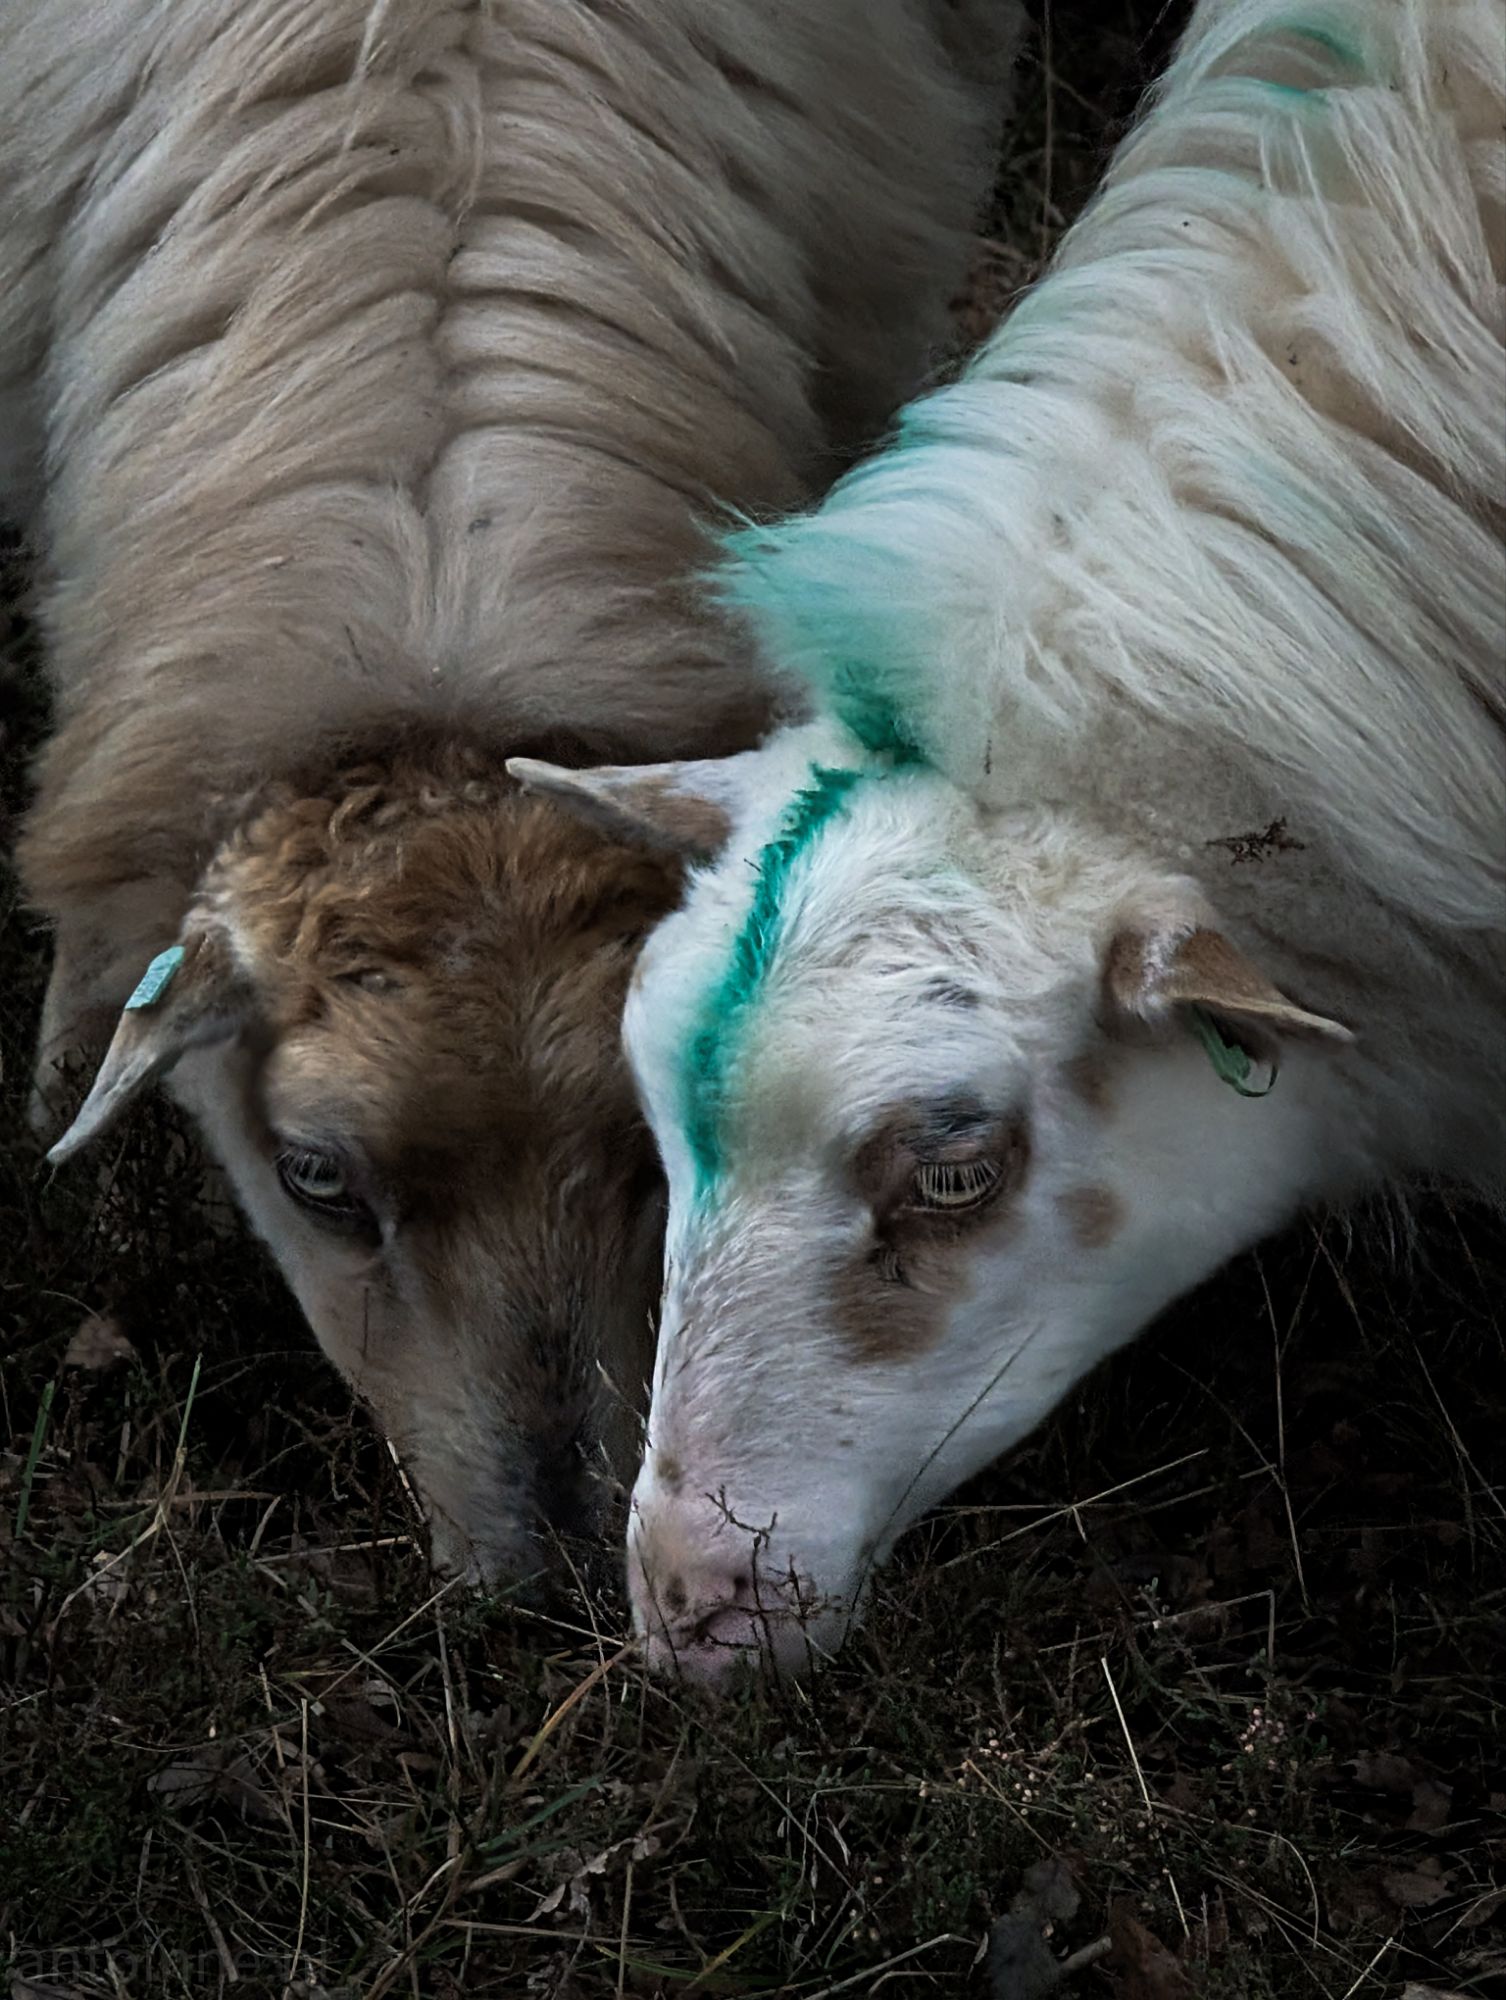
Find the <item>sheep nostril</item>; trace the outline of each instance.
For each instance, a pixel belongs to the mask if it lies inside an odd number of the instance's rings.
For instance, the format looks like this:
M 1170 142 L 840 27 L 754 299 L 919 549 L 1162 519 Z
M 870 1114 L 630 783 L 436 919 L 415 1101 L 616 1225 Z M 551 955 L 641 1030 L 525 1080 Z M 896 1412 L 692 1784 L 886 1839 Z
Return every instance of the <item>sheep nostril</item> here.
M 686 1587 L 682 1579 L 676 1576 L 670 1578 L 666 1584 L 663 1595 L 664 1608 L 673 1617 L 682 1616 L 688 1608 L 689 1599 Z
M 715 1601 L 706 1602 L 695 1622 L 692 1637 L 696 1644 L 728 1644 L 728 1626 L 738 1635 L 729 1642 L 744 1647 L 760 1610 L 759 1596 L 753 1572 L 749 1571 L 723 1579 L 723 1594 Z

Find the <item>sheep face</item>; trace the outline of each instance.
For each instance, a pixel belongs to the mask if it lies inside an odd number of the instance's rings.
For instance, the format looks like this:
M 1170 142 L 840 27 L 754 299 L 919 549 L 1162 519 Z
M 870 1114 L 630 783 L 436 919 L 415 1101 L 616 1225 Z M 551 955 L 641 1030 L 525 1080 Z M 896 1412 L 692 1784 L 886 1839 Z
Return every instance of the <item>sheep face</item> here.
M 647 945 L 626 1011 L 626 1040 L 669 1175 L 667 1275 L 645 1461 L 633 1497 L 628 1573 L 650 1656 L 712 1681 L 760 1648 L 791 1669 L 840 1642 L 870 1577 L 908 1523 L 1038 1423 L 1086 1369 L 1231 1254 L 1277 1224 L 1334 1159 L 1322 1132 L 1329 1070 L 1316 1045 L 1346 1033 L 1288 1002 L 1221 934 L 1196 889 L 1054 809 L 991 818 L 933 773 L 885 765 L 833 728 L 798 730 L 726 770 L 715 801 L 729 834 L 723 855 Z M 613 784 L 619 814 L 661 819 L 689 778 L 555 774 L 554 789 L 581 791 L 595 817 Z M 1283 1048 L 1281 1089 L 1256 1102 L 1228 1087 L 1195 1029 L 1211 1012 L 1225 1069 L 1246 1044 L 1259 1064 Z
M 507 788 L 426 770 L 353 772 L 323 795 L 278 797 L 254 812 L 209 869 L 181 936 L 186 957 L 159 999 L 126 1013 L 88 1103 L 59 1151 L 76 1149 L 145 1082 L 171 1068 L 173 1092 L 192 1110 L 329 1354 L 399 1448 L 430 1513 L 436 1559 L 485 1580 L 537 1570 L 547 1557 L 548 1529 L 580 1533 L 597 1525 L 608 1473 L 626 1474 L 649 1357 L 663 1207 L 650 1139 L 636 1109 L 617 1040 L 621 1002 L 642 933 L 678 892 L 677 869 L 624 853 Z

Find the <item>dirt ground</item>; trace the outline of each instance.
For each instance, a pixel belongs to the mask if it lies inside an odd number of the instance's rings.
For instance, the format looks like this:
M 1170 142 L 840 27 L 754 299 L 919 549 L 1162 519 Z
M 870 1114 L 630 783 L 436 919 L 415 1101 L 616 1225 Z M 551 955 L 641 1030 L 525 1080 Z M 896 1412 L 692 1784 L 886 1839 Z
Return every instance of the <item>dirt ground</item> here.
M 1092 1380 L 1041 1433 L 909 1538 L 850 1654 L 806 1688 L 755 1690 L 721 1707 L 644 1678 L 625 1647 L 625 1605 L 610 1575 L 543 1605 L 471 1598 L 430 1579 L 400 1474 L 332 1377 L 259 1252 L 202 1210 L 196 1164 L 165 1110 L 144 1112 L 106 1164 L 50 1179 L 25 1131 L 22 1106 L 46 942 L 0 873 L 0 1955 L 15 1996 L 606 1999 L 616 1996 L 1076 1996 L 1093 2000 L 1363 2000 L 1506 1996 L 1506 1506 L 1499 1481 L 1506 1398 L 1497 1309 L 1505 1260 L 1499 1227 L 1444 1200 L 1343 1225 L 1311 1223 L 1225 1274 Z M 1030 55 L 990 240 L 958 320 L 972 336 L 1034 271 L 1085 194 L 1182 13 L 1147 0 L 1058 0 Z M 44 717 L 23 629 L 0 630 L 0 839 L 8 842 Z

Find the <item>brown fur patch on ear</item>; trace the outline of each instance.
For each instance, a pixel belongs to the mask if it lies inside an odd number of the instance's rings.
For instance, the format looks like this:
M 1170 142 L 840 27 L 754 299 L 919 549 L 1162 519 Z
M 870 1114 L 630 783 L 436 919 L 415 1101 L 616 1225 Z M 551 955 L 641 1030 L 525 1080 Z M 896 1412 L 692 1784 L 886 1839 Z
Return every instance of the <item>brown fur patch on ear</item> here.
M 720 853 L 730 837 L 731 821 L 725 809 L 714 801 L 698 795 L 676 790 L 667 777 L 646 780 L 640 792 L 640 799 L 657 824 L 673 830 L 673 849 L 694 858 L 709 859 Z
M 1220 931 L 1200 927 L 1180 941 L 1158 983 L 1158 993 L 1169 1001 L 1214 1003 L 1241 1012 L 1290 1011 L 1290 1004 L 1279 991 Z
M 1180 1005 L 1201 1005 L 1232 1017 L 1265 1025 L 1277 1033 L 1343 1042 L 1354 1039 L 1350 1031 L 1337 1022 L 1311 1012 L 1289 999 L 1221 931 L 1200 925 L 1180 935 L 1166 936 L 1127 928 L 1113 938 L 1104 959 L 1103 986 L 1111 1014 L 1123 1018 L 1153 1019 L 1164 1009 Z
M 1057 1198 L 1057 1206 L 1066 1221 L 1076 1245 L 1083 1250 L 1101 1249 L 1113 1240 L 1124 1220 L 1123 1205 L 1112 1189 L 1101 1185 L 1086 1185 L 1069 1190 Z
M 1121 930 L 1112 938 L 1103 963 L 1102 978 L 1103 994 L 1110 1014 L 1118 1012 L 1139 1014 L 1152 987 L 1148 963 L 1152 941 L 1145 933 L 1134 930 Z
M 1351 1032 L 1339 1023 L 1305 1009 L 1287 997 L 1219 931 L 1200 927 L 1180 942 L 1162 980 L 1161 991 L 1169 1001 L 1206 1005 L 1240 1018 L 1267 1024 L 1279 1033 L 1347 1042 L 1353 1039 Z

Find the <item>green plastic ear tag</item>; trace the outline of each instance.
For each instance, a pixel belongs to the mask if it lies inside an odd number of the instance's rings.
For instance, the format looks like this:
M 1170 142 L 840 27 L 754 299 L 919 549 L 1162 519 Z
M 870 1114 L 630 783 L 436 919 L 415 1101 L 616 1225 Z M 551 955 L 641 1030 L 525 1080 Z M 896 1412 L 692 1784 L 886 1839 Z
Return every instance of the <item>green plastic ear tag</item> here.
M 1203 1046 L 1217 1075 L 1240 1095 L 1249 1098 L 1259 1098 L 1270 1093 L 1276 1080 L 1277 1068 L 1272 1063 L 1269 1078 L 1263 1088 L 1249 1088 L 1249 1079 L 1255 1067 L 1247 1051 L 1226 1038 L 1215 1019 L 1203 1008 L 1195 1006 L 1189 1010 L 1192 1026 Z
M 125 1011 L 136 1011 L 150 1008 L 158 1002 L 177 973 L 185 958 L 185 948 L 180 944 L 174 944 L 156 955 L 151 961 L 133 992 L 124 1004 Z

